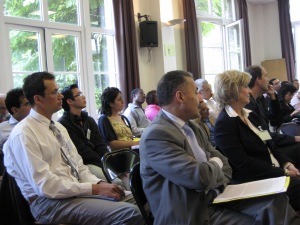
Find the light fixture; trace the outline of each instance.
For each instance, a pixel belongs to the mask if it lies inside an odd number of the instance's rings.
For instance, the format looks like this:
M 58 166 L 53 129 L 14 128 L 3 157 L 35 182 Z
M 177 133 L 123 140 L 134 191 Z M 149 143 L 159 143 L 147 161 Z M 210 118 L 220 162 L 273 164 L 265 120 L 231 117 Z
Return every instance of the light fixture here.
M 174 20 L 170 20 L 166 23 L 167 25 L 168 26 L 172 26 L 183 23 L 187 20 L 185 19 L 172 19 Z

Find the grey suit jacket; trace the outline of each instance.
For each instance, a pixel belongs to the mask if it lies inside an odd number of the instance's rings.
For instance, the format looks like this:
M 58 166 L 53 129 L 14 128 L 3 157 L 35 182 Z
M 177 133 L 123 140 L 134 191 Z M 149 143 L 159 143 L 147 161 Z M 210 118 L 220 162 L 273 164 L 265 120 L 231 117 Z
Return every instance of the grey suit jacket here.
M 194 131 L 198 140 L 200 146 L 212 157 L 217 156 L 223 161 L 224 165 L 222 170 L 215 162 L 198 163 L 195 159 L 192 151 L 184 135 L 161 110 L 156 117 L 143 133 L 140 143 L 141 169 L 141 173 L 144 189 L 152 212 L 154 217 L 154 224 L 195 224 L 199 225 L 207 223 L 209 219 L 208 207 L 206 202 L 207 200 L 204 192 L 210 189 L 221 185 L 225 185 L 230 181 L 232 172 L 231 168 L 226 157 L 212 147 L 207 138 L 207 136 L 202 129 L 194 123 L 190 122 L 190 125 Z

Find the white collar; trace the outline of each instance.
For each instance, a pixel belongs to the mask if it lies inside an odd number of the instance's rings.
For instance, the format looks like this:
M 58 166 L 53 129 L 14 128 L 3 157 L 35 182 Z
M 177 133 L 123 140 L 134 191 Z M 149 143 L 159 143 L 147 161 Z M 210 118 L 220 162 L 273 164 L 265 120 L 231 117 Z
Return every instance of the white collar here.
M 226 104 L 225 109 L 229 117 L 238 117 L 238 115 L 232 107 L 228 105 L 227 106 Z M 249 115 L 252 111 L 248 109 L 244 108 L 242 110 L 243 115 L 244 115 L 247 119 Z

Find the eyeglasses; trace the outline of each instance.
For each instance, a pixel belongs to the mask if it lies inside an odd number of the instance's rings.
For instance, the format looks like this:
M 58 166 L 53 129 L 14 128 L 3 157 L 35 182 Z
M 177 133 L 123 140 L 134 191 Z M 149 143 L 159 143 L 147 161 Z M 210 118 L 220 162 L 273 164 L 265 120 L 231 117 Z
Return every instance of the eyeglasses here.
M 79 94 L 73 96 L 73 98 L 80 96 L 81 97 L 85 95 L 81 92 L 77 93 Z

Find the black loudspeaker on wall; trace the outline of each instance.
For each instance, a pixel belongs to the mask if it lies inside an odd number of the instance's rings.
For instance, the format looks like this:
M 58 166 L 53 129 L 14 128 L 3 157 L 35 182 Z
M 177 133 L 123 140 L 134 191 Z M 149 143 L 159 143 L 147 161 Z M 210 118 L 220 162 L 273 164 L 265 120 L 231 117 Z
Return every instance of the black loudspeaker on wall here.
M 158 47 L 158 34 L 157 25 L 157 21 L 143 21 L 139 23 L 140 33 L 140 47 Z

